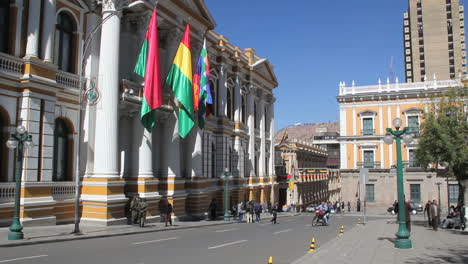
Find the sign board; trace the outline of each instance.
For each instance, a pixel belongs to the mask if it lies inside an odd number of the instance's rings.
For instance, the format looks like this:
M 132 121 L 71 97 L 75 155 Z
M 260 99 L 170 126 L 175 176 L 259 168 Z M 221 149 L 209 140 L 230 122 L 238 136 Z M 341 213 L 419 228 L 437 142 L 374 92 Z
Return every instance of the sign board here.
M 294 189 L 294 183 L 295 183 L 293 179 L 290 179 L 288 183 L 289 190 L 293 191 Z

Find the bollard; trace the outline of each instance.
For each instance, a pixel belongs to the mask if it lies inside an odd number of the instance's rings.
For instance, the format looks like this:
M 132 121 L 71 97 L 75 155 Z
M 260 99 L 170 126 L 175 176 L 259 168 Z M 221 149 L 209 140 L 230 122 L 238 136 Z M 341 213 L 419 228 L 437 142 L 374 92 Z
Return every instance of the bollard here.
M 361 221 L 359 217 L 358 220 L 358 224 L 361 224 Z
M 313 237 L 311 241 L 310 248 L 308 252 L 309 253 L 311 253 L 315 251 L 315 237 Z
M 274 257 L 270 256 L 268 262 L 268 264 L 273 264 L 273 258 Z
M 339 235 L 342 236 L 344 233 L 344 226 L 342 225 L 340 229 L 340 231 Z

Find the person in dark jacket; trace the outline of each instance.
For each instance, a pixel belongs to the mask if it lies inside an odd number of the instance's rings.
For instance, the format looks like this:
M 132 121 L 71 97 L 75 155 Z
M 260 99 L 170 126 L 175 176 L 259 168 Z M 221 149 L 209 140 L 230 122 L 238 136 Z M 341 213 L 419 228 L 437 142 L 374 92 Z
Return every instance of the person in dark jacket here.
M 166 228 L 168 225 L 168 221 L 171 226 L 172 226 L 172 220 L 171 215 L 172 217 L 173 208 L 170 202 L 168 200 L 165 210 L 165 224 Z
M 210 220 L 216 220 L 216 216 L 217 206 L 216 200 L 213 198 L 209 206 L 210 218 L 209 216 Z
M 410 213 L 411 211 L 411 207 L 409 201 L 406 201 L 405 204 L 405 213 L 406 221 L 406 225 L 408 232 L 411 232 L 411 217 Z
M 273 216 L 271 220 L 269 221 L 272 222 L 274 223 L 272 224 L 277 224 L 277 215 L 278 207 L 278 203 L 276 203 L 272 206 L 271 210 L 272 216 Z

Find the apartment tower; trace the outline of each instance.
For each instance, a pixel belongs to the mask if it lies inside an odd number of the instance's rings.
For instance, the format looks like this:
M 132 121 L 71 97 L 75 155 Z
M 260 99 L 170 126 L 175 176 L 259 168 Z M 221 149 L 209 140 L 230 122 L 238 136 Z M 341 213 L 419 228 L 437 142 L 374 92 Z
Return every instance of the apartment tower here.
M 466 61 L 465 40 L 464 17 L 464 9 L 459 0 L 408 0 L 408 11 L 404 13 L 404 45 L 406 77 L 406 82 L 415 82 L 424 81 L 425 77 L 433 79 L 434 74 L 438 80 L 456 79 L 460 74 L 466 74 Z

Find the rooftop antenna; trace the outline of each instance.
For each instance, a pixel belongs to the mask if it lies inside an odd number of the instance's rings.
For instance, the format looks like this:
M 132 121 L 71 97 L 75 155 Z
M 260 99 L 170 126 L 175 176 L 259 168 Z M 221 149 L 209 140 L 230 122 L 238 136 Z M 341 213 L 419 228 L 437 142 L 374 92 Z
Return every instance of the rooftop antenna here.
M 394 82 L 395 78 L 394 67 L 393 62 L 394 58 L 395 57 L 391 56 L 390 63 L 390 72 L 391 82 Z

